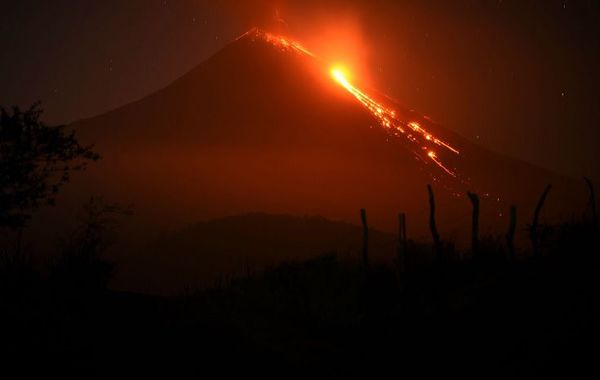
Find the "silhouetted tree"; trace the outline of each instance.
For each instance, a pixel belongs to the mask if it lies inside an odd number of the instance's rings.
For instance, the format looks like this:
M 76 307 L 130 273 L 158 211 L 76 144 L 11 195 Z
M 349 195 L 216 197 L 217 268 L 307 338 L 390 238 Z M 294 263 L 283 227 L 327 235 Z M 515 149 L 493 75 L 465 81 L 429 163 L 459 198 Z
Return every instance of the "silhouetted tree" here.
M 42 112 L 37 102 L 25 112 L 16 107 L 10 112 L 0 106 L 0 228 L 20 229 L 30 217 L 32 212 L 44 204 L 54 204 L 55 196 L 68 180 L 71 172 L 84 169 L 88 162 L 99 159 L 99 155 L 93 151 L 91 146 L 82 146 L 76 139 L 73 131 L 67 131 L 65 126 L 48 126 L 39 120 Z
M 83 211 L 79 216 L 79 224 L 70 237 L 64 242 L 61 255 L 52 267 L 51 275 L 57 281 L 67 288 L 78 291 L 101 290 L 105 288 L 112 274 L 113 265 L 101 256 L 113 243 L 115 239 L 115 231 L 118 221 L 118 216 L 131 214 L 131 209 L 117 204 L 108 204 L 100 197 L 93 197 L 83 206 Z

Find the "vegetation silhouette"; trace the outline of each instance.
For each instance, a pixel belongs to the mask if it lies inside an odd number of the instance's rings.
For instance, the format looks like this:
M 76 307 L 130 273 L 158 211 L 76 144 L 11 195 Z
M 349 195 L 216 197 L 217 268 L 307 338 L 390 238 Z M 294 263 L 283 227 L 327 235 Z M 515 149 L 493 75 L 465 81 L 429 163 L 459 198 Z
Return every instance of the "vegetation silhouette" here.
M 116 228 L 118 224 L 118 217 L 132 214 L 131 208 L 127 208 L 115 203 L 111 204 L 107 203 L 101 197 L 91 197 L 84 206 L 77 226 L 70 236 L 62 241 L 60 254 L 50 265 L 49 279 L 52 285 L 60 287 L 62 291 L 83 293 L 88 295 L 106 290 L 113 274 L 114 264 L 106 260 L 103 255 L 116 239 Z
M 343 258 L 336 252 L 326 252 L 316 259 L 289 261 L 260 272 L 246 270 L 243 275 L 224 277 L 210 289 L 191 290 L 176 296 L 162 297 L 111 290 L 108 283 L 115 267 L 102 256 L 114 241 L 118 218 L 131 210 L 95 197 L 85 205 L 78 226 L 59 248 L 61 254 L 42 269 L 24 255 L 1 255 L 0 272 L 0 324 L 5 331 L 0 342 L 0 352 L 5 362 L 1 370 L 17 369 L 22 378 L 36 375 L 71 377 L 162 376 L 206 375 L 215 369 L 220 375 L 260 373 L 264 377 L 371 377 L 418 372 L 419 376 L 461 374 L 487 377 L 572 377 L 597 374 L 599 298 L 599 245 L 593 184 L 586 180 L 590 193 L 589 212 L 593 215 L 552 225 L 541 223 L 541 213 L 549 191 L 549 185 L 539 200 L 530 229 L 531 248 L 516 251 L 516 207 L 511 207 L 508 232 L 503 238 L 480 236 L 479 197 L 469 193 L 473 208 L 471 255 L 456 253 L 451 241 L 442 241 L 437 229 L 435 201 L 432 185 L 428 185 L 432 245 L 408 239 L 406 214 L 398 215 L 397 247 L 388 253 L 397 263 L 391 266 L 370 255 L 367 209 L 360 210 L 363 236 L 362 254 L 353 259 Z M 83 169 L 77 162 L 98 159 L 91 149 L 79 146 L 73 134 L 45 130 L 35 113 L 3 113 L 2 147 L 7 140 L 4 168 L 14 167 L 13 175 L 3 177 L 2 213 L 4 227 L 22 228 L 34 209 L 53 197 L 55 180 L 62 186 L 64 171 Z M 24 194 L 10 193 L 19 185 Z
M 93 146 L 83 146 L 77 140 L 73 131 L 68 131 L 65 126 L 50 127 L 39 120 L 43 112 L 38 102 L 25 111 L 21 111 L 17 106 L 11 112 L 0 106 L 0 141 L 2 142 L 0 152 L 0 228 L 21 228 L 34 211 L 43 204 L 54 204 L 56 195 L 64 184 L 69 181 L 71 172 L 85 169 L 89 162 L 98 160 L 100 156 L 92 150 Z

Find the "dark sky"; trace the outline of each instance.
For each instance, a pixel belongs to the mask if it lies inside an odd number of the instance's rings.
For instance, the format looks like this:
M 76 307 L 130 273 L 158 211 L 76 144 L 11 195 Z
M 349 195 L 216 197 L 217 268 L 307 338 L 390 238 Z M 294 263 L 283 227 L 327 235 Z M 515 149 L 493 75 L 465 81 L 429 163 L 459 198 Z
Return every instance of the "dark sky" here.
M 598 90 L 600 83 L 600 2 L 592 0 L 502 1 L 449 0 L 372 1 L 310 0 L 178 0 L 1 0 L 0 5 L 0 104 L 25 106 L 36 100 L 42 100 L 48 122 L 63 123 L 98 114 L 149 94 L 166 85 L 216 52 L 229 41 L 255 24 L 279 30 L 297 37 L 310 48 L 340 60 L 343 52 L 361 76 L 368 77 L 370 85 L 396 98 L 403 104 L 431 117 L 438 122 L 487 147 L 573 176 L 588 175 L 600 180 L 600 138 Z

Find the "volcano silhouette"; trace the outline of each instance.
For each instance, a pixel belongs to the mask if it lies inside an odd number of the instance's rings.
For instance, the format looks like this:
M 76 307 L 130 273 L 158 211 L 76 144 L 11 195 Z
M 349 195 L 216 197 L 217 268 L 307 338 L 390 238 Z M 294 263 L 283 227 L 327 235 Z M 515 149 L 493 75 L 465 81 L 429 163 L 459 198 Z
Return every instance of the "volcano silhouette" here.
M 428 212 L 426 184 L 433 183 L 438 205 L 438 223 L 443 239 L 468 239 L 471 208 L 464 191 L 477 191 L 482 198 L 482 232 L 501 231 L 508 225 L 507 212 L 511 204 L 517 205 L 521 232 L 529 221 L 541 190 L 549 183 L 555 185 L 544 209 L 544 218 L 579 212 L 577 199 L 585 195 L 585 188 L 570 180 L 529 164 L 491 152 L 387 99 L 389 105 L 458 149 L 460 154 L 453 164 L 464 180 L 459 182 L 415 155 L 413 148 L 383 130 L 369 111 L 331 78 L 327 67 L 317 60 L 292 49 L 283 49 L 267 41 L 254 31 L 231 43 L 215 55 L 167 87 L 145 98 L 100 116 L 78 122 L 73 125 L 82 140 L 94 144 L 103 157 L 100 163 L 91 168 L 70 187 L 69 194 L 102 194 L 108 199 L 135 205 L 135 212 L 146 223 L 165 228 L 198 221 L 254 212 L 295 215 L 318 215 L 328 219 L 359 224 L 359 208 L 366 208 L 370 226 L 394 232 L 398 212 L 406 212 L 410 237 L 426 237 Z
M 484 198 L 482 209 L 497 217 L 512 203 L 524 208 L 528 216 L 541 190 L 548 183 L 553 183 L 559 192 L 569 181 L 540 168 L 487 151 L 454 133 L 415 114 L 410 116 L 462 151 L 457 169 L 468 182 L 447 184 L 446 175 L 433 165 L 421 161 L 398 139 L 392 138 L 381 129 L 368 111 L 328 76 L 327 69 L 311 57 L 281 49 L 250 33 L 234 42 L 167 87 L 143 99 L 103 115 L 78 122 L 74 126 L 83 139 L 94 143 L 105 159 L 85 176 L 90 189 L 101 190 L 109 197 L 133 202 L 138 209 L 165 220 L 195 220 L 253 211 L 298 214 L 316 214 L 329 218 L 356 222 L 358 209 L 366 208 L 374 225 L 393 230 L 396 212 L 405 211 L 417 231 L 427 216 L 427 196 L 425 185 L 433 182 L 441 205 L 439 218 L 458 228 L 464 228 L 469 210 L 468 200 L 455 196 L 467 190 L 478 191 Z M 408 112 L 393 104 L 401 112 Z

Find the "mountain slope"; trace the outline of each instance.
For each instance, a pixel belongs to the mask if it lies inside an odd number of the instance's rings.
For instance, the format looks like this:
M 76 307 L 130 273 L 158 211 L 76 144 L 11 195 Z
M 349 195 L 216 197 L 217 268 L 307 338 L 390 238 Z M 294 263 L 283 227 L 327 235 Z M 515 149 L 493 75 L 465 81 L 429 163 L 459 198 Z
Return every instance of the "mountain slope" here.
M 119 270 L 129 275 L 117 277 L 116 287 L 148 293 L 177 293 L 188 287 L 195 289 L 205 286 L 213 286 L 220 278 L 242 277 L 257 273 L 286 261 L 301 261 L 332 254 L 343 260 L 359 257 L 361 248 L 362 228 L 346 223 L 329 221 L 319 217 L 276 215 L 253 213 L 222 218 L 193 224 L 179 230 L 163 234 L 149 241 L 141 250 L 142 254 L 127 261 L 121 260 Z M 372 229 L 370 233 L 372 260 L 389 260 L 395 249 L 395 236 Z
M 470 205 L 464 196 L 466 190 L 476 190 L 482 197 L 483 229 L 507 225 L 506 212 L 510 204 L 518 204 L 520 215 L 530 216 L 542 188 L 552 182 L 555 188 L 544 211 L 547 216 L 578 212 L 576 199 L 585 192 L 568 180 L 536 167 L 483 149 L 456 134 L 389 101 L 390 106 L 457 148 L 461 155 L 452 158 L 452 164 L 460 175 L 460 180 L 453 179 L 414 153 L 414 148 L 385 132 L 362 104 L 332 80 L 322 62 L 292 49 L 282 49 L 252 33 L 234 42 L 171 85 L 146 98 L 103 115 L 73 124 L 84 141 L 94 142 L 105 158 L 71 187 L 71 194 L 103 193 L 107 198 L 135 204 L 139 216 L 165 226 L 253 211 L 302 215 L 321 215 L 330 219 L 356 222 L 359 207 L 368 209 L 370 223 L 378 227 L 394 231 L 397 211 L 406 211 L 413 236 L 426 235 L 427 199 L 425 184 L 433 182 L 439 207 L 438 218 L 444 235 L 451 238 L 464 238 L 469 221 Z
M 244 262 L 262 267 L 288 257 L 301 258 L 335 249 L 346 249 L 349 243 L 327 241 L 328 229 L 315 224 L 311 233 L 319 236 L 319 240 L 302 254 L 288 246 L 279 254 L 251 239 L 229 250 L 225 262 L 219 246 L 202 244 L 202 240 L 237 239 L 223 231 L 207 237 L 202 228 L 169 235 L 169 243 L 159 244 L 161 232 L 199 221 L 255 212 L 294 215 L 317 215 L 335 221 L 359 224 L 359 208 L 367 208 L 369 226 L 386 231 L 396 231 L 397 212 L 407 213 L 409 239 L 428 239 L 428 200 L 426 184 L 432 182 L 436 193 L 438 227 L 443 239 L 461 243 L 469 240 L 471 206 L 464 195 L 467 190 L 477 191 L 482 198 L 481 234 L 503 233 L 508 224 L 507 212 L 511 204 L 518 205 L 518 235 L 525 240 L 526 229 L 541 190 L 550 182 L 555 186 L 542 213 L 543 220 L 580 212 L 585 194 L 584 186 L 531 165 L 486 150 L 385 98 L 379 99 L 405 119 L 417 122 L 429 132 L 455 147 L 461 154 L 444 156 L 458 175 L 454 178 L 441 170 L 403 136 L 397 138 L 381 127 L 376 117 L 350 93 L 332 79 L 322 62 L 294 49 L 278 46 L 256 34 L 251 33 L 234 42 L 169 86 L 145 98 L 103 115 L 75 123 L 73 127 L 84 142 L 94 143 L 104 158 L 83 174 L 76 176 L 58 203 L 66 208 L 79 206 L 90 194 L 103 195 L 107 200 L 134 205 L 135 217 L 124 221 L 120 244 L 112 254 L 119 265 L 117 283 L 127 290 L 127 284 L 162 281 L 173 289 L 178 280 L 193 279 L 206 283 L 222 272 L 240 269 Z M 272 222 L 262 234 L 282 233 Z M 53 221 L 66 215 L 54 210 Z M 156 293 L 164 290 L 148 285 Z

